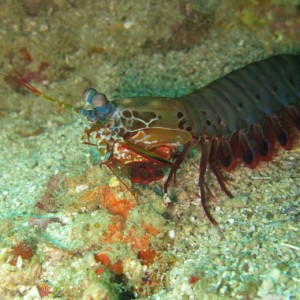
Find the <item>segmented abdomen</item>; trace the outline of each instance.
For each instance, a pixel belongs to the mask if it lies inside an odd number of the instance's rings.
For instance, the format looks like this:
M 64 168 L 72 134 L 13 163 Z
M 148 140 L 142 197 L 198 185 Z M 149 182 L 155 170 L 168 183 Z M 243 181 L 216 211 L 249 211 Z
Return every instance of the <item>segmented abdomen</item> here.
M 273 114 L 277 114 L 290 105 L 299 105 L 300 93 L 300 56 L 290 55 L 279 55 L 254 63 L 250 64 L 223 77 L 192 93 L 181 98 L 193 121 L 194 126 L 193 131 L 199 136 L 206 135 L 211 136 L 231 134 L 242 129 L 249 130 L 250 126 L 257 122 L 263 122 L 265 118 Z
M 246 66 L 229 74 L 190 94 L 180 98 L 192 124 L 193 139 L 200 140 L 201 148 L 201 157 L 199 167 L 199 184 L 201 196 L 201 204 L 209 220 L 215 225 L 218 224 L 207 209 L 204 181 L 206 170 L 209 165 L 224 192 L 231 197 L 232 195 L 226 186 L 224 178 L 218 167 L 220 165 L 227 170 L 233 170 L 241 159 L 249 168 L 255 168 L 260 160 L 270 161 L 277 143 L 287 150 L 291 149 L 294 133 L 294 127 L 300 128 L 300 56 L 290 55 L 278 55 Z

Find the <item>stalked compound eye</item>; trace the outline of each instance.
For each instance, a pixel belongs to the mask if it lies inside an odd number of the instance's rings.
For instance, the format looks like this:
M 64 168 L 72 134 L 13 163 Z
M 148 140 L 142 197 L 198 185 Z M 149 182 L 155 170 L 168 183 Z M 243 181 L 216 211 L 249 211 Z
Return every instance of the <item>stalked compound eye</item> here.
M 89 88 L 84 91 L 82 97 L 84 101 L 93 106 L 93 109 L 87 109 L 81 108 L 79 113 L 88 117 L 90 121 L 94 122 L 96 121 L 100 121 L 102 122 L 107 121 L 110 116 L 114 111 L 117 108 L 112 104 L 114 103 L 109 102 L 106 96 L 106 95 L 97 92 L 97 90 L 93 88 Z
M 89 88 L 85 90 L 84 91 L 82 97 L 84 101 L 92 105 L 93 105 L 92 101 L 93 95 L 94 97 L 97 93 L 97 90 L 93 88 Z
M 95 94 L 92 98 L 92 104 L 95 108 L 98 107 L 105 107 L 107 105 L 108 101 L 106 95 L 105 95 L 101 93 L 99 93 Z

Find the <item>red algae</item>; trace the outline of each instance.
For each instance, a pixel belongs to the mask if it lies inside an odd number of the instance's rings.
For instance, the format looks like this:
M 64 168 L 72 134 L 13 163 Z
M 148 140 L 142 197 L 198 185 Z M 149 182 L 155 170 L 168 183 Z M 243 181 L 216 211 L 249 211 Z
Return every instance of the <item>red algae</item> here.
M 108 265 L 110 262 L 110 260 L 107 254 L 103 253 L 97 253 L 94 255 L 97 262 L 101 262 L 104 265 Z
M 122 241 L 123 237 L 123 232 L 125 227 L 125 223 L 121 220 L 119 218 L 115 217 L 112 222 L 112 223 L 108 225 L 108 231 L 107 235 L 103 238 L 103 242 L 106 243 L 110 243 Z
M 146 223 L 143 223 L 141 224 L 143 228 L 144 228 L 146 232 L 152 235 L 156 235 L 159 234 L 160 231 L 155 227 L 150 224 Z
M 125 199 L 118 199 L 111 189 L 107 186 L 108 187 L 104 187 L 102 197 L 100 201 L 101 207 L 106 209 L 113 215 L 118 215 L 122 217 L 125 221 L 128 217 L 128 215 L 132 208 L 133 208 L 137 205 L 135 202 Z
M 130 244 L 133 251 L 138 252 L 136 251 L 148 249 L 149 245 L 150 247 L 150 242 L 151 236 L 147 234 L 141 234 L 138 229 L 130 228 L 128 232 L 124 238 L 124 242 Z
M 189 279 L 189 283 L 191 284 L 195 284 L 198 280 L 199 282 L 199 278 L 193 275 L 191 275 Z
M 151 249 L 147 249 L 139 251 L 138 256 L 139 259 L 143 265 L 149 266 L 154 263 L 155 260 L 159 255 L 155 250 Z
M 108 255 L 104 253 L 96 253 L 94 256 L 96 261 L 101 263 L 102 265 L 107 267 L 107 269 L 118 275 L 122 274 L 123 271 L 122 260 L 118 260 L 114 263 L 112 263 Z M 96 269 L 96 274 L 98 275 L 102 275 L 100 274 L 104 273 L 104 269 L 101 266 Z
M 25 241 L 22 241 L 17 245 L 11 248 L 14 256 L 14 259 L 9 262 L 10 264 L 15 266 L 17 261 L 17 257 L 19 256 L 23 259 L 28 260 L 32 258 L 34 254 L 34 250 L 33 249 L 29 243 Z
M 17 245 L 12 248 L 13 250 L 14 255 L 19 256 L 20 256 L 24 259 L 30 259 L 34 254 L 33 248 L 31 246 L 28 242 L 24 241 L 22 241 Z

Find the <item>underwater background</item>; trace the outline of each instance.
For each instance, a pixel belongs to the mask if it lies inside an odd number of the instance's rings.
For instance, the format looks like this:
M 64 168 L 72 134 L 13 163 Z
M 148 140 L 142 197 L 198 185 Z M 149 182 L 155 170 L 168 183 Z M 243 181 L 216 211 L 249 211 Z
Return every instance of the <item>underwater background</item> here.
M 228 199 L 209 172 L 207 179 L 211 192 L 210 209 L 220 225 L 215 228 L 207 219 L 200 205 L 197 183 L 199 154 L 197 150 L 184 164 L 178 174 L 178 186 L 171 189 L 170 197 L 176 199 L 174 203 L 162 195 L 162 181 L 144 186 L 132 185 L 128 179 L 123 179 L 136 194 L 136 198 L 104 167 L 100 168 L 95 154 L 90 147 L 81 143 L 81 138 L 89 122 L 81 116 L 51 104 L 2 77 L 0 85 L 0 299 L 258 299 L 300 299 L 299 174 L 299 138 L 290 152 L 279 151 L 271 163 L 261 163 L 254 171 L 240 165 L 234 172 L 227 173 L 229 187 L 236 197 Z M 177 0 L 166 1 L 66 0 L 0 1 L 1 73 L 13 75 L 15 70 L 45 94 L 76 106 L 84 105 L 81 96 L 85 88 L 94 87 L 107 95 L 110 100 L 141 95 L 173 97 L 186 94 L 246 64 L 280 53 L 300 53 L 300 0 L 248 0 L 205 1 Z

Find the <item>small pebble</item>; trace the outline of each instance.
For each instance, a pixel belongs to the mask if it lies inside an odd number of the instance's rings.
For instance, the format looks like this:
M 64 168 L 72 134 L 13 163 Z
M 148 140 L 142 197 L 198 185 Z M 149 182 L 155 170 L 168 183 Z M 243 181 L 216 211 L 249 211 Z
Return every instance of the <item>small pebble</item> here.
M 88 185 L 82 184 L 77 186 L 76 187 L 76 192 L 79 193 L 88 189 Z
M 20 269 L 21 267 L 22 269 L 22 263 L 23 261 L 21 256 L 18 256 L 17 258 L 16 267 Z
M 231 224 L 233 224 L 235 220 L 233 218 L 229 218 L 231 219 L 228 219 L 228 222 Z
M 128 20 L 123 23 L 125 24 L 123 24 L 125 29 L 128 29 L 134 25 L 134 22 L 129 20 Z
M 175 239 L 176 234 L 175 230 L 170 230 L 168 233 L 169 238 L 173 240 L 174 239 Z
M 171 203 L 171 199 L 169 197 L 167 193 L 166 192 L 163 196 L 163 200 L 165 204 Z

